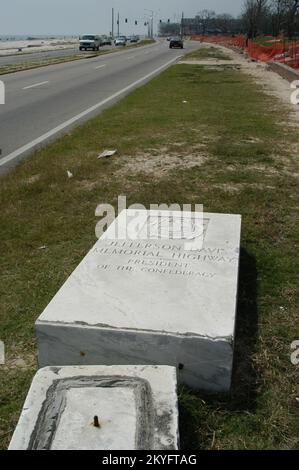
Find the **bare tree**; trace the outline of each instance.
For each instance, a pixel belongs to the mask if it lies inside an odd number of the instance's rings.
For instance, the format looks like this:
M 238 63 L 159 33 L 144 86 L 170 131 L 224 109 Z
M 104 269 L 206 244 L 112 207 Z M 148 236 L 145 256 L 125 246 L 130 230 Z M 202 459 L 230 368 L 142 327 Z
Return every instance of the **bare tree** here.
M 243 8 L 243 17 L 246 27 L 247 31 L 247 35 L 249 39 L 256 37 L 259 32 L 261 32 L 262 26 L 263 21 L 268 14 L 269 11 L 268 6 L 268 0 L 245 0 Z
M 296 30 L 296 26 L 298 25 L 299 5 L 299 0 L 285 0 L 285 6 L 284 4 L 285 12 L 285 21 L 286 31 L 289 38 L 290 38 L 294 37 Z
M 281 32 L 283 25 L 284 16 L 285 12 L 285 0 L 272 0 L 271 7 L 270 5 L 271 19 L 273 35 L 276 36 Z
M 215 18 L 216 14 L 214 11 L 206 9 L 203 9 L 205 10 L 201 10 L 198 14 L 197 17 L 201 25 L 201 29 L 203 34 L 207 34 L 206 33 L 210 26 L 212 20 Z
M 231 31 L 234 20 L 233 16 L 229 14 L 218 14 L 216 17 L 214 22 L 216 27 L 222 31 L 222 32 L 226 33 L 230 31 Z
M 277 35 L 281 32 L 285 32 L 291 39 L 294 35 L 298 26 L 299 29 L 299 0 L 271 0 L 271 17 L 273 32 L 274 35 Z

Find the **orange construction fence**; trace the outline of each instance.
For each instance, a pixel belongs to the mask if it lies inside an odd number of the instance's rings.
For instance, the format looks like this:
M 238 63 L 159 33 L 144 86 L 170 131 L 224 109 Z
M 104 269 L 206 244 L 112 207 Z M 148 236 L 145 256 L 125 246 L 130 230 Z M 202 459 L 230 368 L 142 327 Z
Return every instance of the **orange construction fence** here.
M 215 36 L 192 36 L 192 39 L 212 43 L 223 45 L 234 46 L 246 50 L 250 57 L 254 59 L 266 62 L 271 61 L 275 61 L 283 63 L 293 68 L 299 68 L 299 41 L 294 40 L 290 41 L 282 37 L 274 39 L 269 38 L 269 45 L 262 45 L 253 40 L 249 40 L 243 35 L 233 37 L 217 35 Z

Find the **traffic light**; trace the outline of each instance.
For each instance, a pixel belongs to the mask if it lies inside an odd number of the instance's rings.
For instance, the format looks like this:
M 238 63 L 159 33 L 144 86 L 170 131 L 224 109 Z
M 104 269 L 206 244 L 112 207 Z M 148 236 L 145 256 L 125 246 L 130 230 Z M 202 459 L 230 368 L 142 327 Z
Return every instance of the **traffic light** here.
M 170 23 L 170 19 L 169 18 L 167 22 Z
M 135 22 L 135 25 L 138 25 L 137 19 Z
M 128 19 L 126 17 L 125 22 L 126 23 L 128 23 Z

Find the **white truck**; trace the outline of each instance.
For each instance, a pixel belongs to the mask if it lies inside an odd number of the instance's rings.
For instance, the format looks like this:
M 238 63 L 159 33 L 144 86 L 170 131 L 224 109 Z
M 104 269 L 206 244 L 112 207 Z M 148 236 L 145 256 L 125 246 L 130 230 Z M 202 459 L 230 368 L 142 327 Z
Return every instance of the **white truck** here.
M 89 34 L 87 35 L 83 35 L 80 39 L 80 43 L 79 47 L 80 51 L 85 50 L 91 49 L 95 51 L 100 49 L 99 48 L 102 46 L 102 40 L 100 36 L 96 35 Z

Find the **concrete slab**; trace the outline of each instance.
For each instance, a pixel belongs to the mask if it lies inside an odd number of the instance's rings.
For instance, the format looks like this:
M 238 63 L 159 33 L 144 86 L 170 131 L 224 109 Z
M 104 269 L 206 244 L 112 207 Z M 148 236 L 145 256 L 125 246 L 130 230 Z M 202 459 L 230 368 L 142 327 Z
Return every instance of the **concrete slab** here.
M 273 61 L 272 61 L 267 64 L 270 70 L 271 70 L 277 73 L 283 78 L 290 82 L 291 83 L 299 80 L 299 71 L 293 68 L 292 68 L 286 64 L 281 63 Z
M 186 239 L 180 238 L 176 232 L 176 222 L 172 225 L 173 234 L 164 233 L 161 239 L 139 240 L 119 240 L 115 238 L 115 227 L 129 227 L 133 234 L 135 228 L 135 211 L 123 211 L 70 277 L 45 310 L 36 323 L 40 366 L 55 365 L 98 364 L 158 364 L 179 367 L 179 379 L 193 388 L 214 392 L 226 392 L 230 390 L 232 367 L 238 280 L 241 216 L 236 215 L 214 214 L 204 214 L 204 236 L 203 247 L 194 251 L 185 251 Z M 158 213 L 138 211 L 144 218 L 144 225 L 138 226 L 140 233 L 148 228 L 149 223 L 164 226 Z M 176 221 L 181 214 L 173 213 Z
M 171 367 L 145 366 L 79 366 L 77 367 L 53 367 L 41 369 L 34 378 L 19 421 L 9 447 L 10 450 L 177 450 L 179 437 L 178 420 L 176 369 Z

